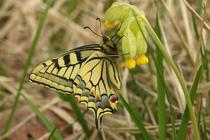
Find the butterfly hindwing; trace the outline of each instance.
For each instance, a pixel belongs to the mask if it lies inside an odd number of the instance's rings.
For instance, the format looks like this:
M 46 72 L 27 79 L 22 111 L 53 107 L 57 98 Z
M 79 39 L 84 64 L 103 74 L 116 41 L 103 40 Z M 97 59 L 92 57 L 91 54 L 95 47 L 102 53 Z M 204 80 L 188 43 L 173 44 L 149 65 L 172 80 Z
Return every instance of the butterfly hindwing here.
M 73 87 L 73 92 L 80 102 L 85 103 L 89 109 L 90 109 L 94 112 L 97 126 L 99 127 L 101 118 L 104 114 L 110 114 L 116 110 L 117 96 L 116 90 L 113 89 L 117 88 L 120 89 L 119 74 L 119 73 L 117 69 L 116 64 L 114 60 L 109 59 L 107 55 L 100 51 L 97 51 L 89 57 L 83 65 L 77 75 L 76 75 Z M 112 73 L 115 72 L 115 74 L 109 74 Z M 109 77 L 112 76 L 114 77 Z
M 98 44 L 94 44 L 92 45 L 88 45 L 84 46 L 71 50 L 67 53 L 64 54 L 59 57 L 48 60 L 36 66 L 32 71 L 29 77 L 30 80 L 36 83 L 41 84 L 60 91 L 68 93 L 72 93 L 73 82 L 75 77 L 82 65 L 87 59 L 91 54 L 98 50 L 100 50 L 100 48 Z

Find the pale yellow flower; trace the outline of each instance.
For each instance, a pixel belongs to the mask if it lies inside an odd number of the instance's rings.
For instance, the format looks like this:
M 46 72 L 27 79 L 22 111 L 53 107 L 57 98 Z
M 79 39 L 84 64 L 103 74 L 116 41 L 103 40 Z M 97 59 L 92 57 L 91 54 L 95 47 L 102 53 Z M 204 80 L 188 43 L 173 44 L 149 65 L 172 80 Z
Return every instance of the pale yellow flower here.
M 125 61 L 125 65 L 128 69 L 132 69 L 136 67 L 136 63 L 135 59 L 130 58 L 126 58 Z
M 143 65 L 148 63 L 149 61 L 148 57 L 144 54 L 139 55 L 136 59 L 136 64 L 139 65 Z
M 129 68 L 129 69 L 134 68 L 138 65 L 146 64 L 148 63 L 148 59 L 145 54 L 147 50 L 147 44 L 145 39 L 147 38 L 147 32 L 143 21 L 144 17 L 145 19 L 144 12 L 139 10 L 136 6 L 121 2 L 116 2 L 112 4 L 112 5 L 107 11 L 104 25 L 108 28 L 113 28 L 113 23 L 120 22 L 120 28 L 118 32 L 118 35 L 122 37 L 122 53 L 126 55 L 124 55 L 125 61 L 125 66 Z

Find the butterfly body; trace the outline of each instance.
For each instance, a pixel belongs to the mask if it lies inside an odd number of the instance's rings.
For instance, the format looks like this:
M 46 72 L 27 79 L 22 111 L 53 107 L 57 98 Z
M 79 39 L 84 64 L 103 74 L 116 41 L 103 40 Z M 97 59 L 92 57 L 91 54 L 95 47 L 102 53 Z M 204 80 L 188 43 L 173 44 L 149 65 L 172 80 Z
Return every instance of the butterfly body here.
M 101 44 L 94 44 L 82 46 L 71 50 L 64 54 L 56 58 L 51 59 L 44 62 L 36 66 L 32 71 L 29 77 L 31 81 L 69 94 L 73 94 L 81 103 L 85 103 L 89 109 L 94 112 L 97 126 L 100 125 L 101 117 L 105 114 L 110 114 L 116 110 L 117 96 L 117 90 L 119 90 L 121 85 L 120 80 L 120 76 L 119 71 L 117 65 L 118 57 L 118 53 L 116 45 L 113 42 L 108 36 L 103 36 L 103 40 Z

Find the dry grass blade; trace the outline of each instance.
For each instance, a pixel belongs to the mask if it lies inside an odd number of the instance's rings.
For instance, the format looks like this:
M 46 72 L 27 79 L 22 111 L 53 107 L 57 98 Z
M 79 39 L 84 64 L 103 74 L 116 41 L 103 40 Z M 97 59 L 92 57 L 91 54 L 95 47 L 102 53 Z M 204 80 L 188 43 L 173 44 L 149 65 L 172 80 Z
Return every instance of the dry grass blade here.
M 189 11 L 193 13 L 198 20 L 200 21 L 200 23 L 204 25 L 204 29 L 210 34 L 210 27 L 202 17 L 200 16 L 199 15 L 190 5 L 186 0 L 183 0 Z

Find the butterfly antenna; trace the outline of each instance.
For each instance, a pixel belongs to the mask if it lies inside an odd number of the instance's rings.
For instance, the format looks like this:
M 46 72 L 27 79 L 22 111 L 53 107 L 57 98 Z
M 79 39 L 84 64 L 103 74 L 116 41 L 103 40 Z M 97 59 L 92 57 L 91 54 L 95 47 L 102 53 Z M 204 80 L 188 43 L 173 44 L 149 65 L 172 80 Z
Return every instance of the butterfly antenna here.
M 114 41 L 117 43 L 125 36 L 117 36 Z
M 116 41 L 116 40 L 119 36 L 120 38 L 118 41 L 123 37 L 120 37 L 118 34 L 119 30 L 120 32 L 121 25 L 120 23 L 119 28 L 117 27 L 118 28 L 114 34 L 111 38 L 111 39 L 113 42 Z
M 89 29 L 91 32 L 100 37 L 102 37 L 102 36 L 93 31 L 89 26 L 85 26 L 84 29 Z
M 104 34 L 102 30 L 102 23 L 100 18 L 97 18 L 95 19 L 99 21 L 100 31 L 102 36 L 104 36 Z

